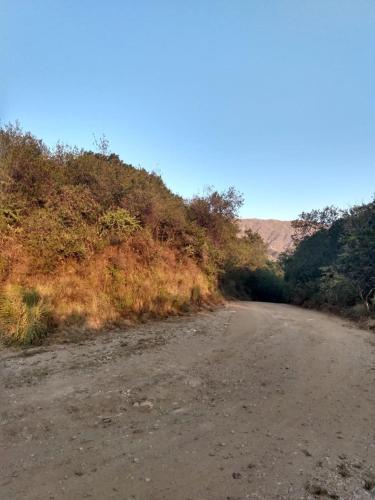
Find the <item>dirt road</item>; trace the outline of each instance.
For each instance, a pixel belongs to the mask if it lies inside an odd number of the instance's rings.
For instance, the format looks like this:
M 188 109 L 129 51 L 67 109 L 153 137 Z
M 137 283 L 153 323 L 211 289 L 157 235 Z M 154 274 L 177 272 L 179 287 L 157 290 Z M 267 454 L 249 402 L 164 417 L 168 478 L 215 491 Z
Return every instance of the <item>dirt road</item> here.
M 232 303 L 221 310 L 134 327 L 126 331 L 114 332 L 77 344 L 50 345 L 27 351 L 5 350 L 1 351 L 0 500 L 50 499 L 141 500 L 299 499 L 320 498 L 360 499 L 375 498 L 375 335 L 357 329 L 340 319 L 290 306 L 259 303 Z

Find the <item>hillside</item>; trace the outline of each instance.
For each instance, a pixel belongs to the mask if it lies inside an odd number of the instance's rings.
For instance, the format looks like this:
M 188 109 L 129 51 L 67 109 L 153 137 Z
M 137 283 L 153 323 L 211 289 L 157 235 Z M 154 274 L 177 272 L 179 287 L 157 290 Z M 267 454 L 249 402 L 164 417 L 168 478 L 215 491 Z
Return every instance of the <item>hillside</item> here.
M 266 243 L 269 249 L 269 255 L 274 258 L 289 248 L 292 242 L 291 238 L 293 231 L 290 221 L 285 221 L 273 219 L 257 219 L 240 219 L 239 223 L 241 232 L 242 235 L 248 228 L 258 233 Z
M 203 196 L 194 196 L 189 200 L 184 200 L 169 190 L 158 175 L 125 163 L 116 155 L 103 148 L 98 153 L 59 145 L 52 151 L 39 139 L 15 126 L 9 125 L 0 130 L 0 343 L 36 344 L 55 327 L 101 328 L 116 325 L 123 320 L 176 314 L 221 300 L 221 290 L 226 285 L 236 292 L 237 269 L 252 271 L 267 265 L 266 247 L 258 237 L 237 238 L 237 213 L 242 203 L 242 196 L 232 187 L 223 192 L 209 191 Z

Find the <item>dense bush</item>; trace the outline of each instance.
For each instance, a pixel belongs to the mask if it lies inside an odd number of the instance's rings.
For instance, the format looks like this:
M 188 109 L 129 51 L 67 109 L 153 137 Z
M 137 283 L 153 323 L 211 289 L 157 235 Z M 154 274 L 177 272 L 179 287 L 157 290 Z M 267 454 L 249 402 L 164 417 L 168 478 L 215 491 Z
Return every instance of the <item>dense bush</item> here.
M 109 237 L 111 244 L 119 243 L 137 231 L 140 227 L 140 225 L 136 218 L 131 215 L 126 209 L 119 208 L 106 211 L 99 219 L 99 228 L 100 234 Z
M 375 313 L 375 200 L 367 204 L 356 206 L 346 212 L 329 207 L 321 211 L 316 210 L 309 214 L 302 214 L 302 218 L 294 223 L 296 231 L 295 239 L 296 247 L 292 253 L 283 257 L 283 263 L 285 271 L 285 279 L 291 291 L 291 298 L 294 303 L 321 307 L 325 305 L 349 312 L 353 311 L 356 317 L 361 305 L 361 310 L 369 314 Z

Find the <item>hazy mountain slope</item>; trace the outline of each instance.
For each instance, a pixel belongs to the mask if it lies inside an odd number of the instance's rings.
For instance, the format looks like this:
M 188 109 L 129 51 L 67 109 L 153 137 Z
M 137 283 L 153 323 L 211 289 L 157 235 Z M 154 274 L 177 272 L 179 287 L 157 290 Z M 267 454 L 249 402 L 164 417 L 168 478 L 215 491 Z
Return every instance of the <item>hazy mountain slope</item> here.
M 241 233 L 248 229 L 258 233 L 269 246 L 269 255 L 275 258 L 282 252 L 289 248 L 292 242 L 291 236 L 293 232 L 290 221 L 286 221 L 271 219 L 240 219 L 239 222 Z

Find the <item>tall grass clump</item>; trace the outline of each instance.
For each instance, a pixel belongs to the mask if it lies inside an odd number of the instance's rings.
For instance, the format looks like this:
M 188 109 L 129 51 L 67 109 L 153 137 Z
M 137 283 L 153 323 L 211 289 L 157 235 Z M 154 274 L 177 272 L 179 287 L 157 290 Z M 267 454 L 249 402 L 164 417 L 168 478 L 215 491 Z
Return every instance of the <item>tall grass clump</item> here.
M 38 292 L 34 289 L 26 289 L 16 286 L 11 286 L 0 293 L 0 339 L 6 344 L 30 345 L 39 343 L 46 336 L 50 322 L 50 314 L 45 302 Z

